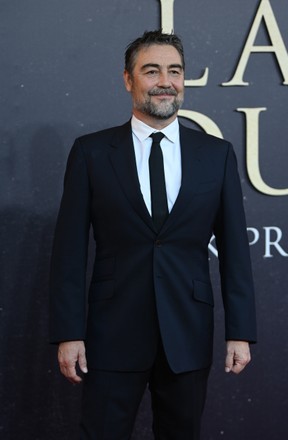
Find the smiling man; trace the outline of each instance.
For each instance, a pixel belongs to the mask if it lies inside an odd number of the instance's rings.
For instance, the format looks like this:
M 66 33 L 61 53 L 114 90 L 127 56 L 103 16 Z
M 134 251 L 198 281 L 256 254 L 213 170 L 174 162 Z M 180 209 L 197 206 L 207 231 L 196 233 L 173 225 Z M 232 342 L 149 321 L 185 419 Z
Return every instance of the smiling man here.
M 125 84 L 128 91 L 131 92 L 133 101 L 133 114 L 148 125 L 154 127 L 157 119 L 157 128 L 162 129 L 175 119 L 177 112 L 183 103 L 184 93 L 184 61 L 175 47 L 169 45 L 165 46 L 153 45 L 142 49 L 137 58 L 137 62 L 128 65 L 124 73 Z
M 158 440 L 198 440 L 213 350 L 213 293 L 209 275 L 208 245 L 211 235 L 215 234 L 218 248 L 224 307 L 227 351 L 225 362 L 225 372 L 240 373 L 250 360 L 249 344 L 256 340 L 254 296 L 244 212 L 235 156 L 230 143 L 180 125 L 176 116 L 184 97 L 184 57 L 182 43 L 177 36 L 156 31 L 145 33 L 129 45 L 126 51 L 124 78 L 125 85 L 132 98 L 132 119 L 122 126 L 87 135 L 76 140 L 68 159 L 63 196 L 57 222 L 51 264 L 51 341 L 59 344 L 58 357 L 61 371 L 73 384 L 83 381 L 76 369 L 77 363 L 84 374 L 82 413 L 79 439 L 130 440 L 138 407 L 147 385 L 151 393 L 154 437 Z M 85 284 L 88 240 L 90 225 L 92 225 L 96 247 L 95 261 L 87 305 Z

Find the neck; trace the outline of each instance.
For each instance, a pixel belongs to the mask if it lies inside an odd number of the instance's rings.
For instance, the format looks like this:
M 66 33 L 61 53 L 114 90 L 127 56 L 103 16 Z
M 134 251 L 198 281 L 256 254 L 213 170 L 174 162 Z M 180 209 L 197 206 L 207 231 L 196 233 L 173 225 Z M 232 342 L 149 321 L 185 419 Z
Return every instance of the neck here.
M 138 110 L 133 109 L 133 113 L 135 117 L 147 125 L 158 130 L 164 129 L 167 126 L 174 121 L 177 117 L 177 113 L 172 116 L 169 118 L 164 120 L 160 119 L 155 119 L 157 118 L 147 115 L 142 115 L 144 114 L 137 111 Z

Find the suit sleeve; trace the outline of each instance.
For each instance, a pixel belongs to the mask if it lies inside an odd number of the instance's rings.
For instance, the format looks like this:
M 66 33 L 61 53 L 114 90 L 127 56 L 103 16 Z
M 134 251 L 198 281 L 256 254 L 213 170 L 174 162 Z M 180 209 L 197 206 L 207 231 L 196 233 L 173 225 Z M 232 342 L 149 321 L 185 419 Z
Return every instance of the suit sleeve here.
M 90 188 L 85 157 L 79 140 L 76 140 L 69 155 L 64 181 L 64 189 L 56 225 L 51 261 L 50 282 L 50 341 L 54 343 L 71 340 L 81 340 L 85 339 L 86 323 L 86 273 L 88 245 L 90 222 Z
M 242 193 L 237 167 L 236 156 L 230 143 L 229 145 L 226 160 L 221 199 L 220 205 L 215 226 L 215 234 L 217 247 L 218 251 L 222 293 L 225 313 L 225 332 L 226 340 L 245 340 L 251 342 L 256 342 L 256 324 L 254 290 L 248 240 Z

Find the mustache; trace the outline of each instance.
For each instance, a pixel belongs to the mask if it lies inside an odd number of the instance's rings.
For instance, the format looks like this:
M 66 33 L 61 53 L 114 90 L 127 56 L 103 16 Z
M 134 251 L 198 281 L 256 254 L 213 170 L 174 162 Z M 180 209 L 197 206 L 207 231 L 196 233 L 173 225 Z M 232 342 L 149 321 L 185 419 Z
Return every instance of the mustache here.
M 176 90 L 169 88 L 164 88 L 158 89 L 160 88 L 155 88 L 148 92 L 148 95 L 151 96 L 168 95 L 176 96 L 177 94 Z

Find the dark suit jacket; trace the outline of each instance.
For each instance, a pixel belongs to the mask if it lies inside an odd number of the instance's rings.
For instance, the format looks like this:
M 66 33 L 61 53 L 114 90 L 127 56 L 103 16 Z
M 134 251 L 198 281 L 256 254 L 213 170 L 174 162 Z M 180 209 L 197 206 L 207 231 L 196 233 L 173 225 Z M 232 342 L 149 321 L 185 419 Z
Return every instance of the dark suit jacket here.
M 213 336 L 213 294 L 209 275 L 208 244 L 212 234 L 216 236 L 219 258 L 225 316 L 226 339 L 256 341 L 254 297 L 244 212 L 235 156 L 231 145 L 227 142 L 200 132 L 180 126 L 182 165 L 182 184 L 177 200 L 162 230 L 157 234 L 141 193 L 134 155 L 130 121 L 124 125 L 84 136 L 76 140 L 69 157 L 65 177 L 64 191 L 56 228 L 51 267 L 51 342 L 70 340 L 85 340 L 89 367 L 94 368 L 120 370 L 144 370 L 152 365 L 161 335 L 168 361 L 173 371 L 177 373 L 205 367 L 211 364 Z M 93 274 L 89 290 L 87 317 L 85 291 L 87 248 L 90 224 L 92 224 L 97 249 Z

